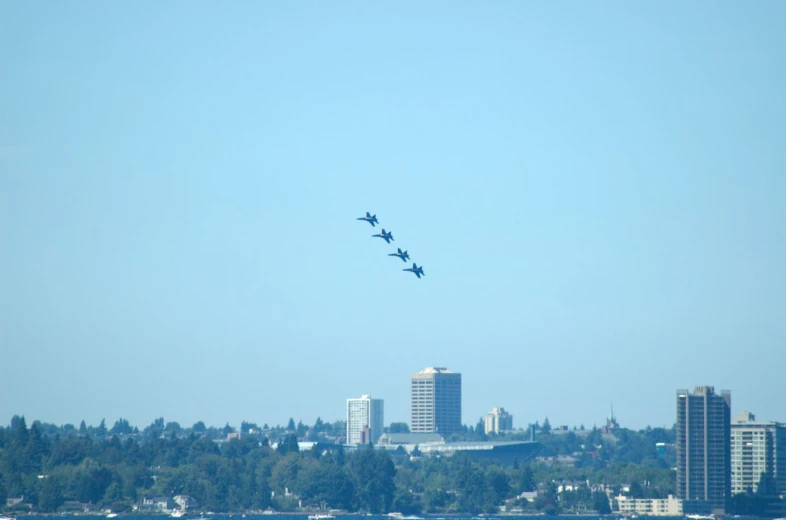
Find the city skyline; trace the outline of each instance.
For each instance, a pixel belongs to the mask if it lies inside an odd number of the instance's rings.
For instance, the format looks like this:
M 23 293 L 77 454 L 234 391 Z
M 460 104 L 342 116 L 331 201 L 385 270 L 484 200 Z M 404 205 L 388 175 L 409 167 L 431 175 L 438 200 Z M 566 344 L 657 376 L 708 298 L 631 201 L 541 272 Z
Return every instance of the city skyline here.
M 267 424 L 271 427 L 284 425 L 291 419 L 296 422 L 302 422 L 307 426 L 311 426 L 318 418 L 326 422 L 347 421 L 347 428 L 350 428 L 348 419 L 350 402 L 362 401 L 366 400 L 381 403 L 385 402 L 385 398 L 373 398 L 366 393 L 359 398 L 345 398 L 344 413 L 341 417 L 329 417 L 325 415 L 317 415 L 312 421 L 296 415 L 291 415 L 279 422 L 268 420 L 264 418 L 244 417 L 235 422 L 225 421 L 233 427 L 244 421 L 260 424 Z M 487 412 L 474 421 L 462 421 L 463 425 L 474 427 L 481 423 L 487 428 L 489 417 L 497 411 L 504 413 L 507 421 L 512 421 L 513 415 L 506 408 L 493 406 L 491 412 Z M 552 428 L 566 426 L 570 429 L 578 429 L 582 425 L 586 429 L 601 428 L 608 424 L 612 416 L 608 414 L 603 418 L 605 424 L 600 421 L 587 425 L 583 423 L 561 422 L 549 420 Z M 220 426 L 224 421 L 217 423 L 211 423 L 199 418 L 192 422 L 186 421 L 180 421 L 175 417 L 166 417 L 162 415 L 154 415 L 150 421 L 137 422 L 130 420 L 131 424 L 139 427 L 147 425 L 160 417 L 164 417 L 167 422 L 173 421 L 178 423 L 183 427 L 189 427 L 195 422 L 202 421 L 211 426 Z M 634 427 L 623 423 L 617 427 L 639 430 L 650 427 L 678 428 L 679 410 L 677 416 L 672 424 L 647 424 L 641 427 Z M 58 423 L 44 418 L 32 417 L 22 413 L 12 414 L 24 417 L 31 423 L 36 420 L 59 425 L 66 424 L 78 425 L 83 419 Z M 85 421 L 88 426 L 96 426 L 104 419 L 109 427 L 115 421 L 119 419 L 129 420 L 128 415 L 120 414 L 117 418 L 111 417 L 103 417 L 95 422 Z M 530 426 L 535 423 L 542 424 L 543 419 L 548 419 L 548 415 L 541 419 L 536 419 L 515 425 L 513 429 L 520 431 L 528 431 Z M 392 423 L 404 423 L 411 427 L 411 418 L 403 419 L 388 419 L 382 412 L 383 419 L 382 424 L 385 429 Z M 786 426 L 786 418 L 774 418 L 766 420 L 757 420 L 756 424 L 768 424 Z M 741 411 L 730 411 L 730 415 L 740 417 L 744 414 L 753 415 L 756 409 L 752 408 Z M 710 385 L 696 385 L 695 389 L 715 388 Z M 687 390 L 677 390 L 678 396 L 687 392 Z M 616 413 L 613 417 L 614 424 L 618 424 Z M 723 390 L 724 395 L 731 390 Z M 610 411 L 613 415 L 613 402 Z M 410 393 L 409 403 L 413 399 Z M 376 406 L 384 407 L 383 403 Z M 436 370 L 445 370 L 443 367 Z
M 427 366 L 446 366 L 462 375 L 462 423 L 475 425 L 493 406 L 504 406 L 520 425 L 549 418 L 552 425 L 603 425 L 611 402 L 623 427 L 673 426 L 673 389 L 701 383 L 734 390 L 734 411 L 750 410 L 763 420 L 783 420 L 786 355 L 786 118 L 785 3 L 677 2 L 560 5 L 552 2 L 271 3 L 237 0 L 227 5 L 184 1 L 134 4 L 88 0 L 80 2 L 0 2 L 0 420 L 19 414 L 53 423 L 110 422 L 121 416 L 141 425 L 161 416 L 184 424 L 334 420 L 344 417 L 345 398 L 362 393 L 384 397 L 387 421 L 409 422 L 408 375 Z M 400 270 L 405 264 L 390 256 L 399 246 L 427 268 L 421 279 Z M 391 244 L 370 236 L 383 227 L 396 237 Z M 355 219 L 367 212 L 378 217 L 378 228 Z M 757 370 L 739 369 L 750 358 Z

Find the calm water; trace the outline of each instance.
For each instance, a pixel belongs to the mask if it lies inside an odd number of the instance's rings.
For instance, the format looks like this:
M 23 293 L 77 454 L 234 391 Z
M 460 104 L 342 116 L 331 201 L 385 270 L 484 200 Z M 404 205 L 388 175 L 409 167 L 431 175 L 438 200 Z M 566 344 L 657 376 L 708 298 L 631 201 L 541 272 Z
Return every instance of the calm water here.
M 457 515 L 435 515 L 421 515 L 405 516 L 404 520 L 410 520 L 416 516 L 425 520 L 500 520 L 519 519 L 540 520 L 555 519 L 564 520 L 568 518 L 578 520 L 606 520 L 624 518 L 617 515 L 610 515 L 602 518 L 597 515 L 565 515 L 559 516 L 537 515 L 489 515 L 485 516 Z M 183 516 L 180 520 L 241 520 L 308 520 L 308 514 L 295 513 L 291 514 L 246 514 L 244 519 L 243 514 L 222 514 L 214 513 L 201 515 L 196 514 Z M 18 515 L 17 519 L 34 520 L 39 518 L 43 520 L 51 520 L 53 516 L 67 520 L 102 519 L 103 515 L 65 515 L 61 514 L 47 516 L 29 515 Z M 335 514 L 335 520 L 357 520 L 361 518 L 369 520 L 395 520 L 386 515 L 347 515 Z M 119 514 L 115 519 L 121 519 L 126 517 L 130 519 L 137 518 L 148 520 L 174 520 L 170 515 L 131 514 Z M 655 517 L 639 516 L 638 519 L 665 520 L 685 520 L 685 517 Z M 762 520 L 755 517 L 732 517 L 736 520 Z

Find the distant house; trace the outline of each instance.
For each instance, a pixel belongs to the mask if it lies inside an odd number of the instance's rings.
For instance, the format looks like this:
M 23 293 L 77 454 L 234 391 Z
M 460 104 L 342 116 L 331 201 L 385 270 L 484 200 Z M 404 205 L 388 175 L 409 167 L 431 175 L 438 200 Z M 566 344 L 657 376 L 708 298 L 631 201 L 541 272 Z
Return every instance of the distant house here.
M 521 500 L 526 500 L 529 502 L 534 502 L 537 497 L 539 493 L 538 491 L 534 491 L 532 492 L 523 492 L 519 494 L 517 498 Z
M 65 501 L 62 506 L 57 510 L 60 512 L 67 513 L 71 512 L 72 513 L 80 512 L 85 513 L 89 513 L 97 510 L 98 509 L 96 505 L 91 503 L 86 503 L 78 501 L 70 500 L 72 501 Z
M 607 494 L 610 492 L 605 484 L 591 484 L 589 480 L 580 480 L 576 481 L 572 480 L 564 480 L 559 482 L 555 482 L 557 485 L 557 493 L 576 491 L 583 489 L 587 489 L 592 492 L 602 492 Z
M 572 456 L 564 455 L 560 455 L 555 457 L 537 457 L 537 460 L 544 462 L 547 466 L 559 465 L 571 467 L 574 467 L 577 460 L 577 458 Z
M 6 507 L 13 507 L 23 503 L 24 501 L 24 495 L 21 496 L 17 498 L 8 497 L 6 501 Z
M 190 508 L 198 507 L 197 501 L 192 497 L 188 495 L 178 495 L 174 497 L 174 501 L 177 505 L 180 510 L 185 511 Z
M 173 499 L 161 496 L 162 497 L 147 498 L 143 498 L 141 502 L 134 506 L 134 510 L 141 512 L 157 512 L 168 513 L 175 507 L 176 503 Z

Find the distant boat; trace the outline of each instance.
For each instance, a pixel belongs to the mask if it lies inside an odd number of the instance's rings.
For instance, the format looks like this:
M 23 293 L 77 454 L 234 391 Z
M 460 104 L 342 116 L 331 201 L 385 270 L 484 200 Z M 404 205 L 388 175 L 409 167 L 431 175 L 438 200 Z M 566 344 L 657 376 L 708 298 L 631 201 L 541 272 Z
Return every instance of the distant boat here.
M 175 509 L 170 515 L 171 517 L 176 518 L 180 518 L 184 516 L 185 514 L 183 511 L 179 509 Z
M 110 513 L 106 515 L 106 518 L 114 518 L 118 516 L 118 514 L 116 513 Z
M 330 514 L 325 514 L 317 513 L 319 514 L 310 515 L 308 516 L 308 520 L 328 520 L 333 519 L 336 517 Z

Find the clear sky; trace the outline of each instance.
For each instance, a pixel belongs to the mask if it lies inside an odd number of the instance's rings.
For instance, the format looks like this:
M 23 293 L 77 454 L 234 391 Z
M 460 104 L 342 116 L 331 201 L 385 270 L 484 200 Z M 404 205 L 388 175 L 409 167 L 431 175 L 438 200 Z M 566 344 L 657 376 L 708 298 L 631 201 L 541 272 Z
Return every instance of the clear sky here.
M 187 426 L 200 419 L 213 425 L 343 419 L 346 398 L 368 394 L 385 400 L 385 421 L 408 421 L 409 375 L 428 366 L 444 366 L 463 375 L 463 422 L 471 424 L 496 405 L 511 411 L 516 427 L 548 416 L 552 424 L 603 424 L 611 402 L 622 426 L 673 425 L 676 389 L 706 384 L 732 391 L 732 413 L 748 410 L 765 420 L 786 420 L 786 3 L 780 1 L 612 2 L 388 2 L 0 1 L 0 424 L 15 414 L 60 424 L 127 418 L 140 428 L 160 416 Z M 354 220 L 370 210 L 396 239 L 387 246 L 368 224 Z M 392 253 L 399 245 L 427 274 L 419 281 Z

